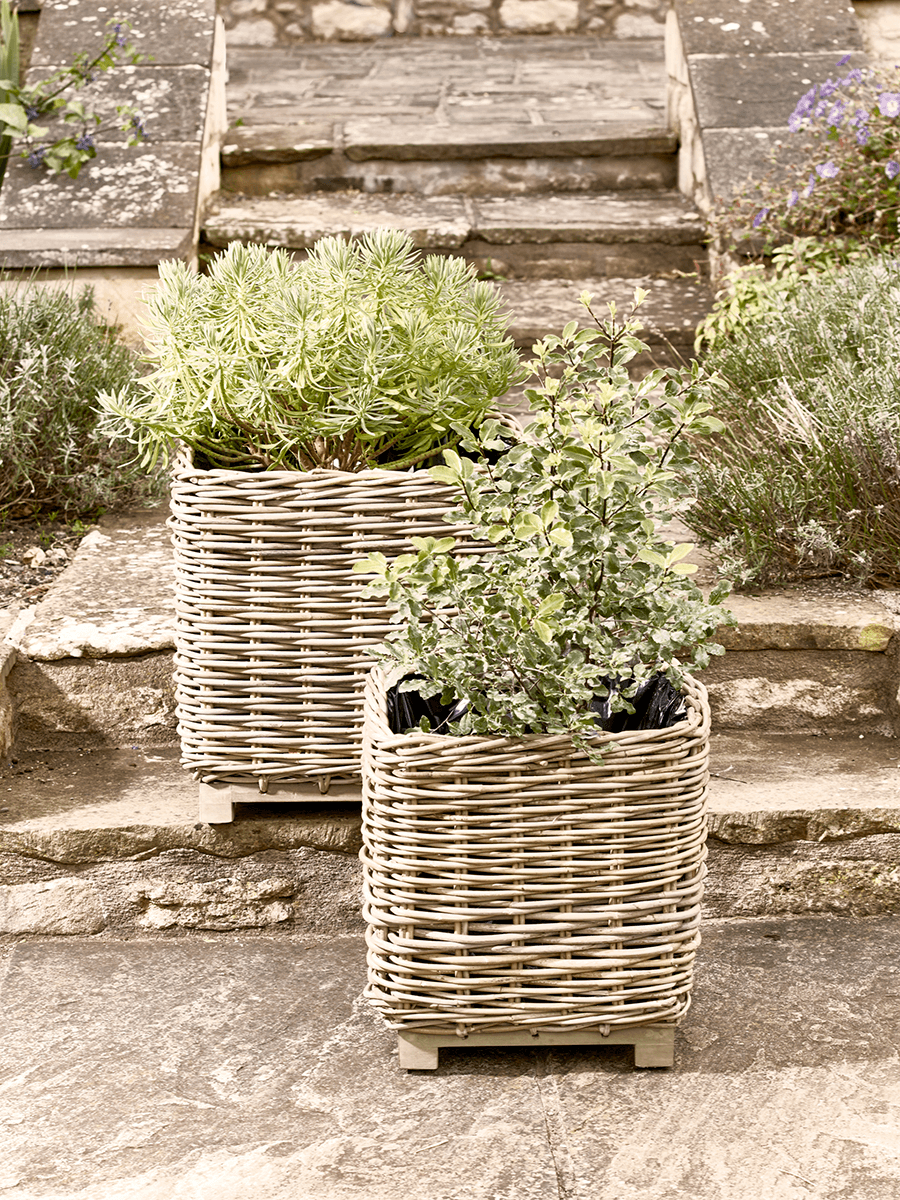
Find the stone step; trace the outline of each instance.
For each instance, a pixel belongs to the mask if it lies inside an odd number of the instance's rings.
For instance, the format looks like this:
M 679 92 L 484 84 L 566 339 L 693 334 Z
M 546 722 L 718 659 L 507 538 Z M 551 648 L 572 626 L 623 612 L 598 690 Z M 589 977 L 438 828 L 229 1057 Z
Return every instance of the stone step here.
M 463 256 L 488 276 L 515 279 L 582 279 L 596 277 L 664 276 L 704 270 L 704 225 L 699 215 L 678 192 L 615 192 L 599 194 L 470 197 L 462 195 L 425 197 L 408 194 L 388 196 L 347 192 L 236 198 L 224 192 L 211 199 L 202 224 L 202 237 L 212 248 L 222 248 L 235 241 L 254 242 L 303 253 L 325 235 L 355 238 L 383 226 L 405 229 L 420 250 Z
M 174 644 L 173 567 L 162 513 L 150 511 L 124 518 L 107 518 L 82 542 L 72 562 L 41 603 L 18 614 L 7 639 L 6 683 L 0 706 L 14 715 L 16 747 L 31 750 L 173 745 L 176 740 L 171 660 Z M 713 659 L 705 674 L 716 729 L 818 736 L 863 735 L 891 736 L 900 733 L 898 646 L 895 615 L 870 595 L 851 589 L 806 586 L 776 590 L 757 596 L 733 596 L 729 602 L 740 624 L 721 633 L 727 654 Z M 700 584 L 711 584 L 714 572 L 709 556 L 695 549 Z M 675 541 L 693 540 L 685 526 L 673 525 L 666 532 Z
M 228 110 L 230 129 L 222 147 L 223 188 L 261 196 L 273 191 L 330 191 L 351 188 L 367 192 L 417 192 L 424 195 L 484 195 L 674 187 L 676 140 L 665 124 L 666 79 L 662 38 L 626 41 L 574 36 L 563 38 L 407 38 L 352 45 L 302 45 L 279 48 L 229 48 Z
M 19 752 L 0 774 L 0 934 L 73 934 L 253 930 L 317 935 L 360 932 L 358 850 L 361 843 L 358 793 L 337 803 L 318 799 L 309 805 L 261 803 L 238 806 L 233 824 L 211 825 L 197 819 L 196 790 L 177 762 L 177 748 L 136 748 Z M 706 917 L 724 918 L 819 913 L 859 916 L 900 911 L 900 745 L 895 738 L 851 735 L 816 738 L 742 732 L 713 734 L 711 760 L 709 870 L 705 901 Z

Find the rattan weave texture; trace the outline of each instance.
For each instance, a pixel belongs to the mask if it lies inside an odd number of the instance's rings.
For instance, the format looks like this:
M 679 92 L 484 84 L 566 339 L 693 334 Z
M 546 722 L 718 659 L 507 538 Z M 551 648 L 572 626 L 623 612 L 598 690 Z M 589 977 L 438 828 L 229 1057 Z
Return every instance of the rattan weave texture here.
M 444 536 L 455 531 L 442 520 L 454 494 L 423 471 L 334 471 L 254 473 L 196 469 L 182 458 L 173 471 L 170 522 L 176 565 L 176 694 L 183 763 L 205 783 L 232 782 L 316 780 L 324 790 L 330 780 L 359 778 L 364 686 L 373 648 L 388 633 L 390 612 L 382 599 L 363 597 L 365 578 L 353 572 L 353 563 L 373 551 L 390 556 L 409 549 L 409 536 Z
M 604 760 L 596 764 L 564 737 L 530 737 L 519 740 L 390 733 L 385 716 L 385 675 L 376 668 L 367 687 L 363 774 L 364 900 L 368 948 L 368 998 L 396 1029 L 462 1034 L 520 1027 L 565 1029 L 618 1027 L 678 1020 L 689 1007 L 705 871 L 709 717 L 705 688 L 695 680 L 685 682 L 688 719 L 668 729 L 601 736 Z

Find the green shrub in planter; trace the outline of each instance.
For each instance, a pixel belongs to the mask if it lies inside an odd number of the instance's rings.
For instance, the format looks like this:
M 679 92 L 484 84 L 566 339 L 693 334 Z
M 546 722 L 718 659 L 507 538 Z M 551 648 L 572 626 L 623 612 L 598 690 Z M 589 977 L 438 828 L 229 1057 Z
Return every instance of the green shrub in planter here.
M 150 306 L 150 372 L 140 395 L 107 395 L 103 402 L 115 430 L 137 441 L 144 463 L 153 463 L 176 439 L 193 450 L 198 465 L 238 469 L 284 470 L 406 468 L 428 459 L 439 445 L 458 440 L 452 425 L 476 422 L 519 376 L 519 363 L 493 286 L 475 279 L 473 269 L 460 259 L 430 256 L 421 261 L 406 233 L 379 229 L 358 243 L 325 237 L 312 248 L 306 261 L 296 265 L 285 252 L 235 243 L 214 261 L 207 276 L 195 275 L 179 262 L 164 263 Z
M 452 537 L 413 539 L 416 550 L 390 562 L 376 553 L 359 565 L 398 608 L 399 631 L 386 643 L 385 655 L 426 680 L 406 687 L 467 700 L 470 708 L 453 728 L 459 734 L 568 734 L 584 747 L 597 727 L 594 700 L 610 693 L 610 680 L 618 681 L 609 700 L 613 711 L 628 709 L 636 687 L 661 672 L 677 689 L 686 670 L 706 666 L 710 654 L 723 651 L 712 639 L 716 627 L 732 621 L 720 604 L 728 589 L 717 589 L 708 602 L 689 576 L 697 568 L 683 561 L 692 547 L 667 542 L 658 525 L 691 502 L 695 463 L 687 439 L 722 429 L 712 414 L 710 386 L 696 363 L 690 373 L 673 369 L 653 370 L 638 383 L 629 379 L 627 363 L 645 348 L 635 335 L 636 322 L 617 323 L 612 305 L 611 319 L 580 331 L 574 322 L 536 347 L 536 386 L 526 392 L 535 416 L 522 441 L 511 448 L 497 438 L 498 426 L 486 421 L 479 436 L 467 434 L 461 439 L 471 458 L 445 450 L 446 465 L 431 470 L 436 480 L 459 488 L 460 504 L 446 519 L 471 525 L 474 537 L 492 543 L 496 552 L 479 557 L 455 557 Z M 490 452 L 500 455 L 495 464 L 472 462 Z

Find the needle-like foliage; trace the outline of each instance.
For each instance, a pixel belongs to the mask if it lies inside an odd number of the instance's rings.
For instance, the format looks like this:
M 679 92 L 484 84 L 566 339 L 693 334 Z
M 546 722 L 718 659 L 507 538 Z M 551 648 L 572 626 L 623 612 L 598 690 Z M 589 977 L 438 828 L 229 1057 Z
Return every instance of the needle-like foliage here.
M 459 258 L 430 256 L 421 261 L 407 234 L 384 228 L 355 243 L 328 237 L 315 244 L 305 262 L 296 265 L 285 252 L 234 243 L 214 261 L 207 276 L 194 275 L 181 262 L 163 264 L 159 286 L 150 302 L 150 371 L 139 394 L 109 394 L 102 399 L 113 430 L 136 441 L 148 466 L 176 440 L 192 448 L 206 466 L 242 469 L 284 469 L 409 467 L 434 454 L 436 447 L 457 439 L 453 423 L 475 423 L 519 375 L 519 363 L 493 286 L 475 279 L 472 268 Z
M 93 513 L 105 507 L 124 504 L 152 492 L 157 483 L 133 463 L 133 447 L 112 444 L 98 429 L 97 398 L 99 391 L 117 387 L 124 397 L 135 384 L 139 367 L 134 353 L 118 340 L 115 330 L 98 319 L 89 289 L 74 297 L 64 291 L 25 286 L 0 296 L 0 511 L 39 511 L 54 510 L 73 515 Z

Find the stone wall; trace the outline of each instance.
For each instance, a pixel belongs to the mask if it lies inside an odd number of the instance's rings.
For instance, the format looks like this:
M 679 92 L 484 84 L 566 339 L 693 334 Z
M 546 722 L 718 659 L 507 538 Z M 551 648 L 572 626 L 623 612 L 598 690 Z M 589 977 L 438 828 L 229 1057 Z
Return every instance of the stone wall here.
M 662 37 L 668 0 L 217 0 L 230 44 L 264 46 L 285 45 L 310 41 L 344 41 L 369 40 L 391 35 L 494 35 L 590 33 L 621 38 Z

